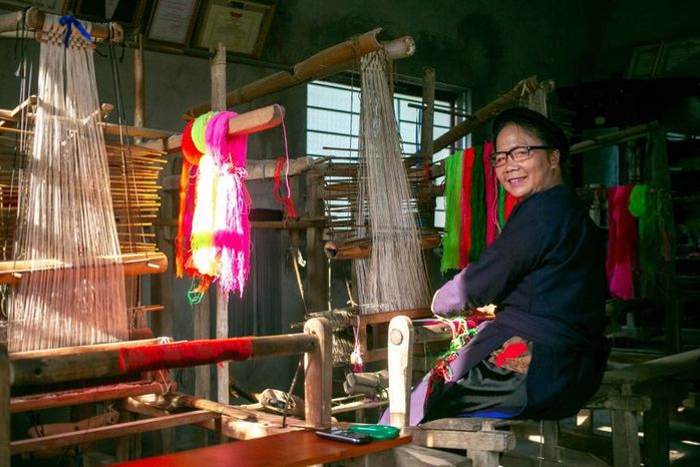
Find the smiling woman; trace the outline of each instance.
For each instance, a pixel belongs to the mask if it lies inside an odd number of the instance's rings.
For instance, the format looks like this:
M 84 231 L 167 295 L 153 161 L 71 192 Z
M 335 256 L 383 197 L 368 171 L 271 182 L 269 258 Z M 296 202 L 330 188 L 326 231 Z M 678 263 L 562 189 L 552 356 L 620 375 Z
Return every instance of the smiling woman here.
M 600 384 L 609 349 L 604 333 L 604 306 L 606 294 L 602 237 L 573 191 L 562 183 L 561 165 L 570 151 L 563 131 L 540 113 L 518 108 L 505 111 L 493 122 L 497 151 L 492 159 L 500 184 L 519 200 L 498 238 L 474 261 L 436 292 L 431 308 L 435 314 L 450 318 L 490 304 L 498 306 L 495 318 L 479 325 L 477 334 L 448 361 L 442 374 L 449 376 L 440 382 L 429 375 L 413 389 L 410 412 L 412 425 L 439 418 L 457 416 L 483 416 L 501 418 L 557 419 L 575 414 L 595 392 Z

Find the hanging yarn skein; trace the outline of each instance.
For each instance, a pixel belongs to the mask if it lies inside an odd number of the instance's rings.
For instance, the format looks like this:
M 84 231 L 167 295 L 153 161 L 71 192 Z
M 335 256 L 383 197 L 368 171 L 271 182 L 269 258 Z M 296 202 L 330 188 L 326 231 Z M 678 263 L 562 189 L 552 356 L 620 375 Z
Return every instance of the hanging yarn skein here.
M 368 259 L 355 260 L 354 264 L 357 274 L 361 313 L 366 313 L 427 307 L 430 302 L 430 293 L 416 219 L 416 207 L 412 200 L 406 171 L 403 164 L 401 146 L 394 114 L 392 93 L 389 87 L 387 71 L 388 60 L 384 49 L 361 57 L 361 78 L 362 82 L 358 182 L 359 192 L 356 216 L 356 234 L 359 238 L 367 236 L 371 238 L 371 253 Z
M 218 183 L 216 190 L 214 225 L 214 243 L 219 260 L 218 275 L 218 283 L 221 290 L 226 293 L 237 292 L 241 297 L 249 274 L 250 248 L 250 238 L 249 205 L 245 182 L 248 173 L 245 168 L 247 149 L 247 135 L 228 135 L 229 120 L 238 115 L 233 112 L 225 111 L 218 113 L 209 120 L 206 130 L 206 144 L 218 171 Z
M 35 350 L 127 340 L 129 324 L 121 252 L 110 190 L 110 179 L 107 152 L 100 122 L 101 116 L 94 69 L 93 46 L 88 42 L 89 32 L 71 17 L 65 17 L 59 22 L 53 15 L 46 15 L 43 27 L 37 88 L 38 92 L 32 146 L 21 182 L 14 259 L 31 263 L 32 272 L 24 275 L 12 290 L 8 303 L 8 332 L 10 352 Z M 56 265 L 50 269 L 45 268 L 46 264 Z

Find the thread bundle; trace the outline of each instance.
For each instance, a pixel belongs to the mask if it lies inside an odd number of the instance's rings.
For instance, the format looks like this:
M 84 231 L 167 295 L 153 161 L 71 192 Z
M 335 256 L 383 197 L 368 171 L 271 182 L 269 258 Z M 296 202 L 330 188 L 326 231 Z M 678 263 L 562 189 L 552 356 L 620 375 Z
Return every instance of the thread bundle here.
M 180 208 L 176 246 L 176 275 L 181 278 L 186 273 L 200 283 L 195 292 L 201 293 L 206 291 L 212 282 L 216 281 L 223 292 L 228 293 L 236 292 L 242 296 L 249 273 L 250 253 L 250 224 L 249 220 L 250 200 L 245 186 L 247 151 L 247 135 L 228 135 L 229 120 L 237 116 L 235 112 L 226 111 L 216 113 L 210 112 L 200 116 L 185 127 L 182 138 L 183 163 L 180 190 Z

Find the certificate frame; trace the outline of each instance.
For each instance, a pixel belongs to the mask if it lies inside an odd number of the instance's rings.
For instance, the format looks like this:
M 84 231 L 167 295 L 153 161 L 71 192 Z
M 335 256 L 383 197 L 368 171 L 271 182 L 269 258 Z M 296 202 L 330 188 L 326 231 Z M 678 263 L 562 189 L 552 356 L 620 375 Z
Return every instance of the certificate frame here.
M 222 42 L 226 47 L 227 53 L 256 57 L 260 56 L 268 34 L 276 5 L 246 0 L 233 1 L 229 0 L 206 0 L 202 7 L 196 36 L 196 47 L 211 50 L 215 49 L 218 42 Z
M 147 26 L 145 37 L 147 43 L 155 45 L 188 47 L 190 43 L 198 14 L 201 6 L 201 0 L 158 0 L 151 10 Z
M 42 11 L 59 15 L 63 15 L 68 12 L 72 0 L 21 0 L 23 1 L 15 0 L 4 0 L 0 2 L 0 9 L 16 10 L 31 7 L 35 7 Z
M 105 13 L 107 1 L 101 0 L 74 0 L 74 11 L 76 17 L 96 22 L 116 22 L 127 28 L 133 28 L 138 27 L 141 23 L 147 1 L 145 0 L 113 0 L 116 6 L 113 17 L 107 17 Z

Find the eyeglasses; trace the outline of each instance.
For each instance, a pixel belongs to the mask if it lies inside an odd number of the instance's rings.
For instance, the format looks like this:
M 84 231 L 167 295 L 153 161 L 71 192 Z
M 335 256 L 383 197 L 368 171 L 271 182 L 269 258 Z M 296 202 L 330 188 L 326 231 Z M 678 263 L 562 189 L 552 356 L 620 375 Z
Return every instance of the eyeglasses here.
M 508 157 L 515 162 L 522 162 L 532 157 L 533 155 L 532 151 L 539 149 L 554 149 L 550 146 L 531 146 L 517 146 L 508 151 L 504 151 L 494 152 L 489 158 L 493 167 L 501 167 L 505 165 Z

